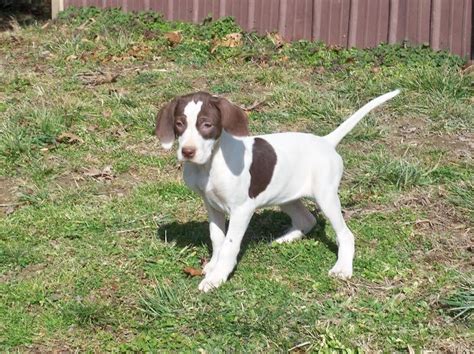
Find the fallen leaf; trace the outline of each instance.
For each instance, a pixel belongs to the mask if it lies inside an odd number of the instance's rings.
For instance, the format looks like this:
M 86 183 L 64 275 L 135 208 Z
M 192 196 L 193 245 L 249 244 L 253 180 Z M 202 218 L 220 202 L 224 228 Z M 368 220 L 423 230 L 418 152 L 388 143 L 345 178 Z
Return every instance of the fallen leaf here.
M 103 84 L 116 82 L 116 81 L 119 76 L 119 74 L 107 73 L 103 76 L 98 78 L 90 84 L 95 85 L 99 85 Z
M 276 49 L 278 49 L 284 46 L 285 42 L 282 36 L 278 33 L 270 33 L 269 32 L 268 37 L 272 42 L 275 46 Z
M 21 43 L 21 37 L 15 36 L 17 35 L 10 34 L 8 38 L 12 43 L 19 43 L 17 44 Z
M 254 110 L 259 107 L 265 103 L 265 99 L 264 99 L 260 101 L 254 101 L 254 103 L 249 106 L 245 106 L 241 107 L 244 111 L 250 111 Z
M 314 74 L 315 73 L 319 74 L 323 74 L 327 71 L 326 70 L 323 66 L 319 66 L 313 69 Z
M 190 267 L 185 267 L 183 270 L 187 275 L 193 277 L 198 276 L 202 276 L 203 274 L 201 269 L 198 269 Z
M 87 131 L 92 132 L 96 131 L 99 128 L 98 125 L 93 124 L 95 125 L 90 125 L 86 127 Z
M 242 44 L 242 34 L 240 33 L 232 33 L 225 36 L 221 44 L 222 46 L 227 47 L 234 47 L 241 46 Z
M 180 31 L 174 31 L 170 32 L 166 32 L 164 36 L 173 46 L 178 44 L 181 43 L 182 39 L 183 39 L 182 35 Z
M 8 216 L 15 212 L 15 211 L 17 208 L 17 206 L 13 205 L 9 206 L 8 206 L 5 211 L 5 214 Z
M 78 57 L 75 55 L 69 55 L 66 59 L 66 61 L 72 61 L 77 59 Z
M 126 59 L 144 59 L 151 50 L 151 47 L 148 46 L 144 44 L 135 44 L 137 45 L 133 45 L 128 51 L 126 56 L 122 58 Z
M 83 30 L 87 28 L 87 26 L 91 24 L 96 22 L 97 21 L 93 18 L 89 18 L 89 19 L 79 26 L 76 28 L 79 30 Z
M 94 178 L 98 178 L 102 176 L 102 171 L 98 169 L 94 168 L 90 168 L 92 169 L 87 169 L 84 173 L 85 176 Z
M 158 32 L 153 31 L 149 30 L 145 30 L 143 35 L 146 40 L 153 40 L 157 38 L 158 38 L 159 35 Z
M 470 73 L 474 73 L 474 64 L 471 62 L 472 63 L 468 64 L 463 68 L 462 73 L 462 74 L 467 75 L 472 74 Z
M 86 73 L 82 73 L 78 75 L 82 82 L 86 85 L 95 86 L 110 83 L 116 82 L 117 78 L 121 75 L 109 72 L 103 72 L 99 71 L 99 72 Z
M 338 45 L 331 45 L 327 46 L 328 49 L 333 51 L 338 52 L 344 49 L 342 46 Z
M 110 134 L 115 137 L 119 138 L 123 137 L 127 135 L 126 128 L 119 126 L 120 127 L 115 127 L 110 130 Z
M 381 68 L 376 66 L 377 67 L 374 67 L 370 70 L 374 73 L 379 73 L 381 70 Z
M 111 95 L 116 95 L 120 97 L 122 97 L 126 96 L 129 92 L 129 91 L 123 88 L 117 88 L 119 89 L 113 88 L 111 90 L 110 88 L 108 92 L 110 96 Z
M 344 66 L 343 66 L 339 64 L 333 64 L 335 65 L 331 66 L 330 71 L 334 73 L 335 73 L 339 72 L 344 71 Z
M 354 63 L 355 62 L 355 58 L 351 57 L 350 57 L 346 59 L 346 63 Z
M 242 34 L 240 33 L 231 33 L 221 38 L 223 39 L 217 39 L 213 41 L 213 44 L 211 49 L 211 53 L 215 52 L 215 50 L 219 47 L 226 47 L 231 48 L 235 47 L 242 46 Z
M 115 177 L 112 172 L 112 168 L 111 166 L 107 166 L 102 169 L 102 170 L 95 168 L 85 169 L 83 172 L 84 175 L 88 177 L 92 177 L 93 178 L 102 181 L 110 181 L 114 179 Z
M 56 136 L 56 141 L 59 143 L 74 144 L 78 143 L 81 144 L 84 142 L 80 137 L 72 133 L 68 132 L 63 132 L 65 133 L 61 133 L 57 138 Z

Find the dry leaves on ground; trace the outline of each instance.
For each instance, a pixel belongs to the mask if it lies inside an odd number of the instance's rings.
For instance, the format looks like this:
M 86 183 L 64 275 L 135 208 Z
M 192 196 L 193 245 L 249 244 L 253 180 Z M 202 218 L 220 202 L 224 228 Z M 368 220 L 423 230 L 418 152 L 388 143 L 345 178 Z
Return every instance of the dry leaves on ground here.
M 278 33 L 270 33 L 266 36 L 272 41 L 273 45 L 274 43 L 275 49 L 279 49 L 283 47 L 285 44 L 285 42 L 282 36 Z
M 182 42 L 183 37 L 181 33 L 182 32 L 176 31 L 171 31 L 173 32 L 169 32 L 165 33 L 164 37 L 168 40 L 171 45 L 174 46 Z
M 79 79 L 83 82 L 84 85 L 92 86 L 96 86 L 108 83 L 111 83 L 116 82 L 117 78 L 121 75 L 115 73 L 98 71 L 99 72 L 90 72 L 82 73 L 78 74 Z
M 73 144 L 82 144 L 84 141 L 78 136 L 72 133 L 68 132 L 64 132 L 55 138 L 58 143 Z
M 214 53 L 217 49 L 219 47 L 225 47 L 232 48 L 242 46 L 243 42 L 242 41 L 242 34 L 240 33 L 231 33 L 220 39 L 214 39 L 212 45 L 211 49 L 211 53 Z
M 190 267 L 186 267 L 182 270 L 189 276 L 194 277 L 198 276 L 202 276 L 203 274 L 201 269 L 198 269 Z
M 242 106 L 241 108 L 245 111 L 247 112 L 255 110 L 259 108 L 265 103 L 265 99 L 259 101 L 258 100 L 254 101 L 254 103 L 248 106 Z
M 83 172 L 84 176 L 90 177 L 97 180 L 101 181 L 105 181 L 105 182 L 113 180 L 115 176 L 112 172 L 112 167 L 110 166 L 106 166 L 101 170 L 96 168 L 92 168 L 86 169 Z

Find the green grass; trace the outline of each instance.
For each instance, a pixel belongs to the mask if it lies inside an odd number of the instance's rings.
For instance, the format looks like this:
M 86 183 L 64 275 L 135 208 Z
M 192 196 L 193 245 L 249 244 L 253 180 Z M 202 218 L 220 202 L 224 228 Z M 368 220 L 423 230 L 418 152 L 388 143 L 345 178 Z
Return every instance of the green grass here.
M 300 41 L 276 49 L 270 37 L 245 33 L 229 18 L 197 25 L 165 21 L 154 13 L 126 14 L 116 10 L 70 9 L 46 27 L 36 24 L 0 34 L 0 345 L 1 351 L 54 350 L 103 351 L 243 351 L 254 352 L 338 350 L 463 350 L 472 346 L 472 249 L 468 232 L 472 229 L 472 160 L 469 156 L 473 134 L 472 75 L 462 73 L 463 59 L 422 47 L 380 45 L 370 50 L 329 48 L 320 43 Z M 326 274 L 336 260 L 334 231 L 321 215 L 316 228 L 302 241 L 287 245 L 270 245 L 289 225 L 289 218 L 275 209 L 258 211 L 248 228 L 238 267 L 229 282 L 210 294 L 201 294 L 197 289 L 200 278 L 189 278 L 182 272 L 185 266 L 200 267 L 200 259 L 209 256 L 207 218 L 201 199 L 184 185 L 174 152 L 163 152 L 153 134 L 156 111 L 174 96 L 200 89 L 223 95 L 244 106 L 265 102 L 250 114 L 251 131 L 256 134 L 284 131 L 303 131 L 321 135 L 328 133 L 367 100 L 395 88 L 402 88 L 402 94 L 365 118 L 338 148 L 345 162 L 345 172 L 340 193 L 347 223 L 357 237 L 354 276 L 349 282 L 332 279 Z M 243 33 L 242 47 L 213 49 L 213 41 L 233 32 Z M 92 84 L 102 73 L 119 74 L 115 83 Z M 172 46 L 164 36 L 168 31 L 181 31 L 183 40 Z M 58 136 L 66 131 L 80 138 L 75 143 L 59 142 Z

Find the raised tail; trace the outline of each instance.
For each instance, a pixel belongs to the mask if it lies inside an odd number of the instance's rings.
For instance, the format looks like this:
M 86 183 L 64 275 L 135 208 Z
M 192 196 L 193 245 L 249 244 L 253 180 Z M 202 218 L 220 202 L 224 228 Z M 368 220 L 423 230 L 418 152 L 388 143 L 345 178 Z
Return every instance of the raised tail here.
M 397 90 L 387 93 L 372 100 L 366 104 L 347 119 L 337 128 L 332 132 L 323 138 L 329 141 L 335 148 L 341 140 L 357 125 L 362 118 L 372 110 L 387 101 L 394 97 L 400 93 L 399 88 Z

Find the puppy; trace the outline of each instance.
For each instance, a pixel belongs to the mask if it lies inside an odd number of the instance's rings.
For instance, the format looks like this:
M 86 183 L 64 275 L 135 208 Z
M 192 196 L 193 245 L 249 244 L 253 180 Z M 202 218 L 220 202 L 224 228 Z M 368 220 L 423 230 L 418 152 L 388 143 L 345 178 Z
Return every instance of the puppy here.
M 335 149 L 344 136 L 370 111 L 398 94 L 397 89 L 370 101 L 329 134 L 323 137 L 302 133 L 284 133 L 254 136 L 248 136 L 248 121 L 244 112 L 226 100 L 203 92 L 199 92 L 175 98 L 158 112 L 155 131 L 164 149 L 171 149 L 174 138 L 178 139 L 177 159 L 184 162 L 184 180 L 187 185 L 202 196 L 208 213 L 210 235 L 212 244 L 212 257 L 203 270 L 205 276 L 199 285 L 200 290 L 206 292 L 223 284 L 236 265 L 242 239 L 252 216 L 258 208 L 278 205 L 291 219 L 292 225 L 276 242 L 283 243 L 297 240 L 314 227 L 316 220 L 300 200 L 306 197 L 313 199 L 330 222 L 337 236 L 338 252 L 337 261 L 328 274 L 342 278 L 350 278 L 353 272 L 352 265 L 354 254 L 354 237 L 343 219 L 338 193 L 338 189 L 343 171 L 343 161 Z M 225 231 L 225 214 L 229 215 L 229 227 Z

